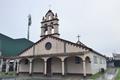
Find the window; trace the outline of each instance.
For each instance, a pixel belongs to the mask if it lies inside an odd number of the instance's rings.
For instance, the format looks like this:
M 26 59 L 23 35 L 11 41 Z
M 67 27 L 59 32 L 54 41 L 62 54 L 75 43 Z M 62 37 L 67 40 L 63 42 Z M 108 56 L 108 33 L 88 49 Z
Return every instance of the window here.
M 52 48 L 52 44 L 49 42 L 48 41 L 45 45 L 46 50 L 50 50 Z
M 48 20 L 51 20 L 52 19 L 51 15 L 49 15 Z
M 26 65 L 30 62 L 26 59 L 24 61 L 25 66 Z
M 102 64 L 102 58 L 100 58 L 100 64 Z
M 54 28 L 52 28 L 52 35 L 54 32 Z
M 48 31 L 45 31 L 45 35 L 49 34 L 48 33 Z
M 75 57 L 75 64 L 80 64 L 80 58 L 79 57 Z
M 103 59 L 103 64 L 106 64 L 106 60 Z
M 94 56 L 94 63 L 98 64 L 97 63 L 97 56 Z

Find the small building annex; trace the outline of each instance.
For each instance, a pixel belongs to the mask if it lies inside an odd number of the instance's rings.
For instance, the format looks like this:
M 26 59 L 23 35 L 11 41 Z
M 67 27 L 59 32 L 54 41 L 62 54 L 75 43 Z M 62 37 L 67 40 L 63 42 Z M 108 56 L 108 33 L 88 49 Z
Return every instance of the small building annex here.
M 113 53 L 113 59 L 114 67 L 120 67 L 120 54 L 118 53 Z
M 34 43 L 24 38 L 16 39 L 11 38 L 1 33 L 0 34 L 0 71 L 6 72 L 11 71 L 15 70 L 13 71 L 15 71 L 16 65 L 14 58 L 14 57 L 18 55 L 18 53 L 22 52 L 23 50 L 27 48 L 33 44 Z
M 32 74 L 36 74 L 51 75 L 58 74 L 62 75 L 71 74 L 81 74 L 84 76 L 91 75 L 96 73 L 100 71 L 102 68 L 106 70 L 106 57 L 103 55 L 88 47 L 86 45 L 79 41 L 76 43 L 66 40 L 63 39 L 58 36 L 60 36 L 59 31 L 59 23 L 58 25 L 59 20 L 57 14 L 55 14 L 51 11 L 53 10 L 49 10 L 43 18 L 41 24 L 41 39 L 35 43 L 30 47 L 26 49 L 17 56 L 17 74 L 21 74 L 26 73 L 31 75 Z

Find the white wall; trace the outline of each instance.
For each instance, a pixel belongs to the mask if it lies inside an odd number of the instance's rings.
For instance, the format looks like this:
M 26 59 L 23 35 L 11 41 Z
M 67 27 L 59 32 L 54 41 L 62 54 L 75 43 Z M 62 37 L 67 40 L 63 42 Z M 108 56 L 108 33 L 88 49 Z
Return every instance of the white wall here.
M 38 72 L 43 73 L 44 71 L 44 61 L 41 59 L 36 59 L 34 60 L 33 61 L 33 72 L 40 73 Z
M 86 72 L 87 74 L 91 74 L 91 63 L 87 62 L 86 65 Z
M 22 56 L 32 56 L 33 54 L 33 47 L 31 47 L 31 48 L 27 50 L 21 54 L 19 55 Z
M 66 64 L 65 64 L 67 71 L 66 69 L 66 73 L 83 73 L 83 66 L 82 62 L 79 64 L 75 64 L 75 59 L 72 57 L 70 57 L 70 58 L 66 60 Z
M 91 63 L 92 69 L 92 74 L 94 74 L 100 71 L 101 68 L 104 68 L 106 71 L 106 66 L 107 68 L 106 63 L 106 59 L 105 58 L 101 56 L 91 52 L 92 56 L 92 58 L 90 59 L 92 59 Z M 94 56 L 97 56 L 97 63 L 94 62 Z M 102 63 L 99 61 L 102 60 Z
M 62 71 L 62 64 L 61 66 L 62 62 L 58 59 L 54 58 L 52 60 L 51 66 L 52 64 L 51 69 L 52 67 L 52 73 L 61 73 Z
M 63 53 L 64 51 L 64 47 L 62 46 L 64 46 L 63 42 L 50 38 L 46 38 L 46 39 L 39 43 L 35 46 L 35 55 L 41 55 L 46 54 L 50 54 Z M 45 45 L 47 42 L 51 42 L 52 46 L 53 47 L 49 50 L 46 50 Z
M 24 64 L 24 62 L 20 62 L 19 71 L 20 72 L 29 72 L 29 62 L 28 64 Z
M 63 53 L 64 53 L 64 42 L 60 40 L 57 40 L 49 37 L 40 42 L 35 45 L 35 54 L 33 53 L 34 51 L 33 52 L 33 47 L 22 53 L 20 56 L 32 56 L 33 54 L 36 55 L 52 54 Z M 79 47 L 66 43 L 66 53 L 77 52 L 79 52 L 86 51 L 86 50 L 80 47 Z M 49 50 L 46 50 L 45 48 L 45 44 L 48 42 L 51 42 L 52 46 L 53 47 Z
M 85 51 L 87 50 L 80 48 L 82 47 L 77 47 L 73 45 L 67 43 L 66 46 L 66 53 L 76 52 L 80 52 Z
M 35 55 L 39 55 L 52 54 L 64 53 L 64 43 L 63 41 L 54 39 L 50 37 L 47 37 L 47 38 L 40 42 L 35 45 Z M 86 72 L 89 73 L 95 74 L 97 72 L 102 68 L 106 69 L 106 64 L 105 60 L 106 62 L 105 58 L 97 54 L 92 52 L 88 52 L 87 54 L 86 52 L 83 58 L 83 60 L 86 56 L 90 57 L 91 62 L 91 65 L 89 65 L 90 63 L 88 64 L 86 64 L 86 70 L 87 68 Z M 68 73 L 83 73 L 83 68 L 81 67 L 83 67 L 82 63 L 80 64 L 76 64 L 75 65 L 74 60 L 70 60 L 69 60 L 67 65 L 66 63 L 68 70 L 67 68 Z M 66 43 L 66 53 L 77 52 L 88 51 L 84 49 L 70 44 Z M 57 72 L 57 73 L 61 72 L 61 64 L 58 62 L 53 62 L 57 64 L 52 64 L 52 70 L 53 72 Z M 20 56 L 29 56 L 33 55 L 33 47 L 29 49 L 21 54 Z M 34 66 L 35 67 L 34 71 L 37 72 L 41 71 L 42 73 L 44 69 L 43 70 L 38 68 L 41 68 L 45 65 L 41 66 L 40 65 L 44 64 L 42 63 L 41 63 Z M 52 44 L 52 48 L 50 50 L 46 50 L 45 48 L 45 44 L 48 42 L 51 42 Z M 95 62 L 94 64 L 94 57 L 92 56 L 96 56 L 98 57 L 98 61 L 97 65 Z M 102 65 L 99 60 L 102 59 L 103 61 Z M 21 70 L 23 68 L 22 66 Z M 29 68 L 25 69 L 26 70 Z
M 92 55 L 91 52 L 89 51 L 87 53 L 86 52 L 84 56 L 81 57 L 86 60 L 87 57 L 89 57 L 89 61 L 85 61 L 86 63 L 85 65 L 86 65 L 86 72 L 87 74 L 92 74 L 92 70 L 91 69 L 92 69 L 91 62 L 92 62 L 91 60 L 93 59 L 91 59 L 92 58 Z M 89 62 L 90 61 L 90 62 Z

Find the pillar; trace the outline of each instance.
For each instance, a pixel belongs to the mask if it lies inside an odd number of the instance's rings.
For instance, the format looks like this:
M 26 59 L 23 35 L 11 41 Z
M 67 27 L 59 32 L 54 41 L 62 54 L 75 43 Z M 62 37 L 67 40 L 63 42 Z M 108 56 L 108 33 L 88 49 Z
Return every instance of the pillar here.
M 19 72 L 20 60 L 18 58 L 17 63 L 17 71 L 16 71 L 18 75 L 19 73 Z
M 58 26 L 60 24 L 54 24 L 54 33 L 58 33 L 59 35 L 59 31 Z
M 10 61 L 6 60 L 6 73 L 10 72 L 9 71 L 9 62 Z
M 48 74 L 47 73 L 47 61 L 45 61 L 44 65 L 45 63 L 44 71 L 44 75 Z
M 45 29 L 44 27 L 41 27 L 41 36 L 44 36 L 45 35 L 45 31 L 44 33 Z
M 1 59 L 0 70 L 0 72 L 2 72 L 3 60 L 4 59 Z
M 47 59 L 50 57 L 46 57 L 42 58 L 44 59 L 44 75 L 47 75 Z
M 86 75 L 86 63 L 84 59 L 83 61 L 83 72 L 84 78 Z
M 48 74 L 47 73 L 47 60 L 44 60 L 44 75 Z
M 51 34 L 52 34 L 52 27 L 50 25 L 46 28 L 48 28 L 48 35 Z
M 16 61 L 14 59 L 14 66 L 13 64 L 14 71 L 15 73 L 16 69 Z
M 29 59 L 30 64 L 29 67 L 29 73 L 31 76 L 32 72 L 32 63 L 33 59 L 31 59 L 33 58 Z
M 62 74 L 64 77 L 65 73 L 65 65 L 64 61 L 66 57 L 58 57 L 61 58 L 62 66 L 61 65 L 62 69 Z
M 62 75 L 65 75 L 65 70 L 64 61 L 62 61 Z

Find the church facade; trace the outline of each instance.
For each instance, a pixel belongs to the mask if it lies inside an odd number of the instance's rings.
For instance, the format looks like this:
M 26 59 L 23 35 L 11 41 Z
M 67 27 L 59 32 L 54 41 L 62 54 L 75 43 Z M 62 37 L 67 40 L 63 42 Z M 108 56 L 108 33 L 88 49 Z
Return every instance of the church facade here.
M 88 47 L 79 41 L 76 43 L 66 40 L 60 38 L 59 29 L 59 23 L 58 25 L 59 20 L 57 14 L 55 14 L 51 11 L 53 10 L 49 10 L 43 18 L 41 24 L 41 39 L 30 47 L 26 49 L 19 54 L 16 59 L 17 63 L 17 74 L 27 73 L 31 75 L 34 74 L 52 75 L 57 74 L 63 75 L 70 74 L 81 74 L 84 76 L 90 75 L 94 74 L 98 72 L 102 69 L 106 70 L 106 57 L 103 55 Z

